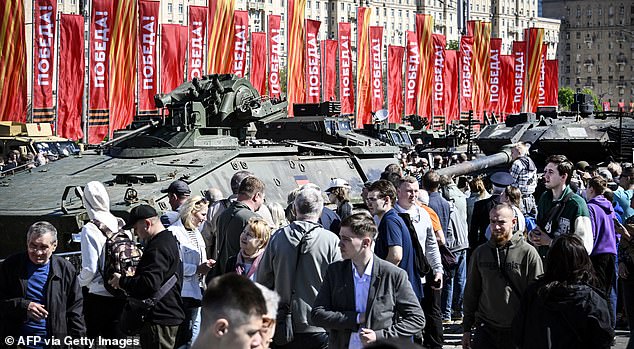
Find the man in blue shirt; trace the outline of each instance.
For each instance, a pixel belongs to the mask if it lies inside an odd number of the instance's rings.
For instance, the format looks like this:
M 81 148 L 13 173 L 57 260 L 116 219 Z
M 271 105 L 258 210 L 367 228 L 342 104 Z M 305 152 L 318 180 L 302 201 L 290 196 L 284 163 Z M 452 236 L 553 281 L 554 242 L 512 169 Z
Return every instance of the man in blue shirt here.
M 398 266 L 406 271 L 414 292 L 419 300 L 423 297 L 422 285 L 420 279 L 420 275 L 416 272 L 414 264 L 414 251 L 409 231 L 404 221 L 402 220 L 393 206 L 396 201 L 396 190 L 392 183 L 386 180 L 379 180 L 370 185 L 367 200 L 370 211 L 378 221 L 378 234 L 375 240 L 375 253 L 378 257 Z

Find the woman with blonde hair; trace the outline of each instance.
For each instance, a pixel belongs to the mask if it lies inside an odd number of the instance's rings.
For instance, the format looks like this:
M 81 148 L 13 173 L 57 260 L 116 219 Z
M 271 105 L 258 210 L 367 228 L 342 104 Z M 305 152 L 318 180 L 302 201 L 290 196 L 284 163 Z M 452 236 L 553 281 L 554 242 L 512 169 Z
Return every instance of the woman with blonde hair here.
M 199 229 L 201 225 L 206 219 L 208 208 L 208 201 L 200 196 L 191 196 L 179 207 L 179 219 L 168 228 L 179 241 L 183 268 L 183 278 L 181 295 L 185 309 L 186 319 L 179 327 L 176 342 L 176 348 L 189 348 L 198 335 L 200 320 L 200 308 L 203 292 L 205 275 L 209 272 L 215 263 L 215 260 L 207 258 L 205 243 Z
M 248 222 L 240 236 L 240 250 L 237 255 L 230 257 L 227 263 L 226 273 L 234 272 L 247 277 L 252 280 L 254 280 L 261 258 L 271 236 L 272 229 L 266 221 L 259 217 L 252 217 Z
M 276 202 L 272 202 L 274 203 L 267 204 L 273 220 L 274 225 L 273 229 L 277 229 L 285 226 L 289 224 L 286 216 L 285 209 L 282 205 Z

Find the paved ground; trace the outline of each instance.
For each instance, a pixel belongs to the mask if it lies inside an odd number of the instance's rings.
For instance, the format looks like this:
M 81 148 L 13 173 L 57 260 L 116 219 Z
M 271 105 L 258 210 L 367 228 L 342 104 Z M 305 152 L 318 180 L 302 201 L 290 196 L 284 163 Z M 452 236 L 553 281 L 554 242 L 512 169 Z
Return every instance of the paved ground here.
M 444 327 L 444 332 L 445 344 L 442 349 L 461 349 L 462 327 L 461 325 L 450 325 Z M 629 331 L 617 330 L 616 333 L 616 338 L 615 345 L 611 348 L 618 349 L 625 349 L 627 345 L 629 338 Z

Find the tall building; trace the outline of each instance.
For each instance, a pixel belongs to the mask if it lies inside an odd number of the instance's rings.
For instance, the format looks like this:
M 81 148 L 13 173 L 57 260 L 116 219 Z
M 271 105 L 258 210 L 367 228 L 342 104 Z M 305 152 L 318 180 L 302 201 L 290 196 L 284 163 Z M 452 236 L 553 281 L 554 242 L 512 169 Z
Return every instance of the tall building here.
M 630 1 L 622 1 L 564 0 L 543 0 L 543 16 L 561 19 L 560 44 L 556 55 L 559 60 L 560 86 L 568 86 L 574 89 L 591 88 L 603 102 L 610 102 L 614 109 L 619 102 L 629 103 L 634 100 L 634 49 L 634 4 Z

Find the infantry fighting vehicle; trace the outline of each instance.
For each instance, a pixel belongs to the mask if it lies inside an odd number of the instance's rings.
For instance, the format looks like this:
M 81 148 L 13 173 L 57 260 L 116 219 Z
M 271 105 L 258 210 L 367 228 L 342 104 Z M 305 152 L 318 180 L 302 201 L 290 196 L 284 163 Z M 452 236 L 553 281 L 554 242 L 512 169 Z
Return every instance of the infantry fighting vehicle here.
M 228 75 L 211 75 L 183 84 L 168 94 L 155 96 L 156 107 L 162 108 L 162 117 L 155 120 L 137 120 L 128 129 L 116 132 L 113 140 L 103 144 L 96 151 L 90 150 L 0 180 L 0 260 L 15 251 L 24 249 L 26 229 L 35 221 L 46 220 L 54 224 L 60 233 L 58 252 L 78 248 L 70 243 L 72 234 L 78 233 L 88 218 L 81 200 L 82 188 L 87 182 L 96 180 L 104 183 L 111 199 L 111 210 L 115 215 L 125 217 L 134 205 L 147 202 L 161 210 L 169 210 L 166 194 L 159 192 L 177 178 L 188 182 L 194 196 L 211 187 L 219 188 L 226 196 L 231 194 L 229 180 L 234 173 L 241 170 L 252 171 L 266 183 L 266 202 L 278 202 L 286 206 L 287 194 L 299 185 L 310 181 L 325 189 L 332 177 L 345 178 L 352 185 L 352 195 L 359 197 L 362 182 L 378 179 L 386 164 L 392 162 L 399 148 L 353 131 L 349 119 L 324 116 L 319 117 L 286 119 L 287 103 L 260 96 L 246 79 Z M 258 131 L 267 128 L 284 129 L 286 123 L 292 123 L 304 132 L 313 132 L 315 141 L 296 141 L 295 134 L 287 132 L 267 132 L 278 136 L 274 140 L 257 138 Z

